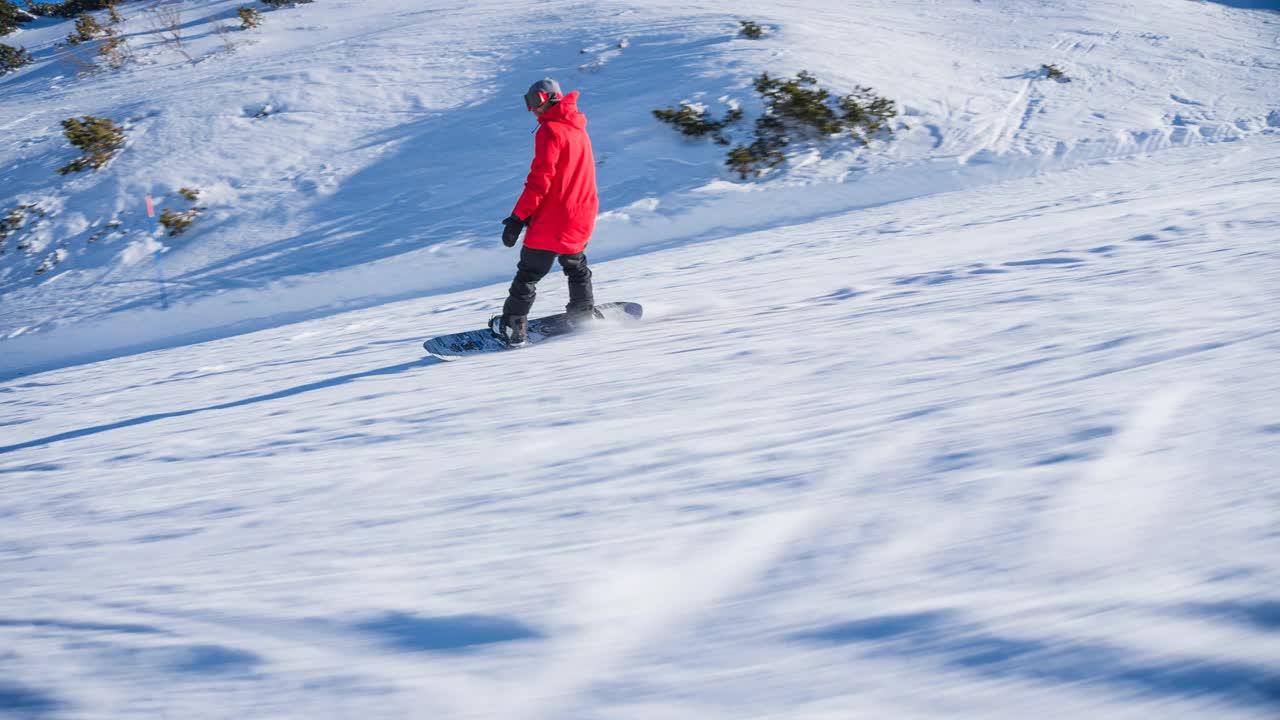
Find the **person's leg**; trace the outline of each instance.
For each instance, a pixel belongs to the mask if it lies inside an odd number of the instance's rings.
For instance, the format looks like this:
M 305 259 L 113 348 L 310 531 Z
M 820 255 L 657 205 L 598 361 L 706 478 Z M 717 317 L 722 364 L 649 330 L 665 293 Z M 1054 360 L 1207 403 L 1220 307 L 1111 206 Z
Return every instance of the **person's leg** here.
M 509 295 L 504 305 L 503 315 L 509 317 L 527 317 L 536 298 L 536 285 L 550 270 L 556 257 L 555 252 L 522 247 L 516 275 L 509 289 Z
M 569 302 L 566 307 L 566 311 L 571 314 L 589 314 L 594 306 L 594 301 L 592 283 L 592 273 L 588 265 L 585 253 L 581 252 L 575 254 L 559 256 L 559 262 L 568 280 L 569 296 Z
M 504 339 L 510 346 L 521 346 L 527 341 L 528 315 L 536 297 L 536 285 L 550 270 L 556 256 L 555 252 L 522 247 L 516 275 L 510 287 L 508 298 L 504 304 L 503 313 L 496 323 L 491 323 L 491 330 Z

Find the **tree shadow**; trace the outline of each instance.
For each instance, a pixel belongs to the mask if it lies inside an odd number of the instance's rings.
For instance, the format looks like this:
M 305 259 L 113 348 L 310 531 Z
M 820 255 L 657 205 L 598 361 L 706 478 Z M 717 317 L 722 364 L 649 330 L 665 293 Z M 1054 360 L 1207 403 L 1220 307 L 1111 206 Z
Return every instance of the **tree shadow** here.
M 0 680 L 0 716 L 8 718 L 29 719 L 33 720 L 50 716 L 62 708 L 62 704 L 51 695 L 40 690 L 14 684 L 8 681 Z
M 1065 638 L 1034 638 L 1008 637 L 991 632 L 950 610 L 879 616 L 826 626 L 791 636 L 793 640 L 820 645 L 866 645 L 870 654 L 904 657 L 930 657 L 939 660 L 943 666 L 993 677 L 1029 679 L 1042 682 L 1116 687 L 1167 697 L 1214 696 L 1237 705 L 1273 707 L 1280 703 L 1280 674 L 1272 669 L 1240 662 L 1203 658 L 1160 659 L 1141 656 L 1109 644 Z
M 510 618 L 482 615 L 462 615 L 435 617 L 422 617 L 402 612 L 391 612 L 384 615 L 355 625 L 356 630 L 377 636 L 396 649 L 415 652 L 458 653 L 479 646 L 542 638 L 542 634 L 526 625 Z
M 397 374 L 420 368 L 443 363 L 439 358 L 425 357 L 413 361 L 329 378 L 239 400 L 196 408 L 146 415 L 115 422 L 78 429 L 6 446 L 0 446 L 0 455 L 21 450 L 94 435 L 118 429 L 137 426 L 168 419 L 193 415 L 206 412 L 240 407 L 284 398 L 341 385 L 365 378 Z
M 160 649 L 166 668 L 173 672 L 197 674 L 242 674 L 251 670 L 263 662 L 259 656 L 251 652 L 223 646 L 205 644 Z
M 41 618 L 0 618 L 0 627 L 21 627 L 50 628 L 59 630 L 105 632 L 129 634 L 167 634 L 162 630 L 152 626 L 139 624 L 66 621 Z
M 1211 603 L 1189 604 L 1184 609 L 1192 615 L 1200 616 L 1207 615 L 1216 616 L 1241 625 L 1249 626 L 1261 631 L 1270 632 L 1280 632 L 1280 600 L 1234 600 Z

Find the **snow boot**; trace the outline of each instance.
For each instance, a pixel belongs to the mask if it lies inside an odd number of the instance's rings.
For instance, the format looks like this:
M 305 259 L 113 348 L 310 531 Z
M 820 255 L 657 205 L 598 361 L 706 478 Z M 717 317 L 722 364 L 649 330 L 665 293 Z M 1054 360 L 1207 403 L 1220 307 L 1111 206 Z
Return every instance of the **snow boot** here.
M 503 315 L 493 317 L 490 322 L 490 330 L 493 335 L 501 340 L 509 347 L 521 347 L 528 344 L 528 327 L 527 316 Z
M 573 327 L 577 327 L 590 322 L 596 319 L 603 319 L 603 314 L 598 310 L 594 306 L 591 302 L 582 303 L 582 302 L 571 301 L 566 307 L 566 314 L 568 323 Z

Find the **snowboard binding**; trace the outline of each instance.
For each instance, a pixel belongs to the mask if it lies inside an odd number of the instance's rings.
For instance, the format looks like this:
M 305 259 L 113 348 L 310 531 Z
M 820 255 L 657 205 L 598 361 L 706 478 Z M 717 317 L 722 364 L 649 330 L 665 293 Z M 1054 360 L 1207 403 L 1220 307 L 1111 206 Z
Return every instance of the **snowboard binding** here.
M 489 329 L 491 334 L 510 348 L 516 348 L 523 347 L 529 344 L 528 337 L 528 325 L 526 317 L 515 317 L 509 318 L 502 315 L 492 316 L 489 322 Z
M 567 309 L 565 316 L 566 322 L 570 328 L 576 329 L 595 321 L 605 319 L 603 312 L 593 305 L 590 309 Z

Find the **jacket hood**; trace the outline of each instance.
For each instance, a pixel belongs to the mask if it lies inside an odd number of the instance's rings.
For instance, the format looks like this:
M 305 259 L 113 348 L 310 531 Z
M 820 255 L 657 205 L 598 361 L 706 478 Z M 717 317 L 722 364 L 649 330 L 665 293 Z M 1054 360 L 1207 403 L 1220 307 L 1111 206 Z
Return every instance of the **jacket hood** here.
M 585 129 L 587 122 L 585 115 L 578 110 L 576 103 L 579 96 L 579 91 L 573 91 L 564 96 L 561 100 L 543 113 L 538 119 L 539 123 L 554 122 L 562 122 L 579 129 Z

